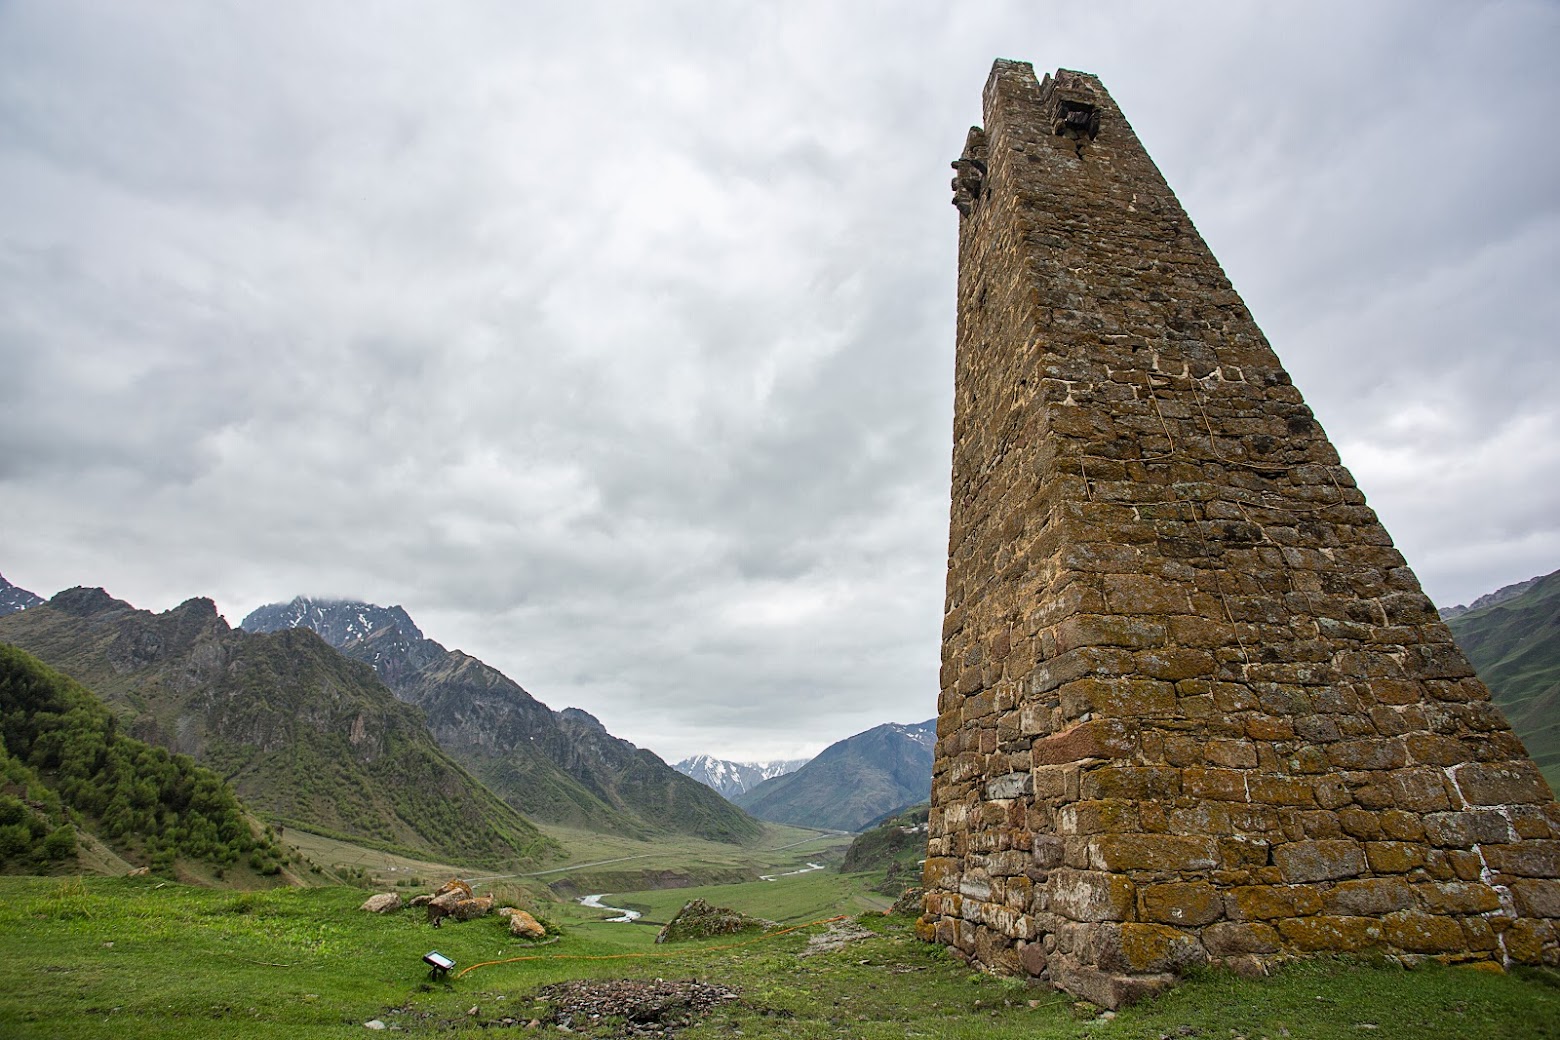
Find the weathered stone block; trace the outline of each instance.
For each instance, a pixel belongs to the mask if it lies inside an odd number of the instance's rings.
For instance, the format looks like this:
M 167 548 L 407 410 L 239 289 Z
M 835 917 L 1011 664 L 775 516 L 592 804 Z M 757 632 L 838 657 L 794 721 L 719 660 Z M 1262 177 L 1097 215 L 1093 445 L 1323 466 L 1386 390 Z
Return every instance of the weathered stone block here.
M 1216 767 L 1225 767 L 1239 769 L 1255 769 L 1258 765 L 1258 753 L 1256 745 L 1247 740 L 1215 739 L 1206 740 L 1203 745 L 1203 758 L 1209 764 Z
M 1187 768 L 1181 774 L 1181 783 L 1186 794 L 1190 797 L 1231 801 L 1249 801 L 1247 785 L 1249 774 L 1241 770 L 1216 768 Z
M 1068 763 L 1054 766 L 1035 766 L 1030 773 L 1034 796 L 1039 799 L 1057 802 L 1073 801 L 1079 797 L 1080 768 L 1075 764 Z
M 1059 834 L 1085 834 L 1130 832 L 1140 830 L 1139 803 L 1134 800 L 1120 799 L 1106 799 L 1075 802 L 1057 810 L 1056 829 Z
M 1216 663 L 1212 655 L 1204 650 L 1171 646 L 1139 651 L 1134 655 L 1133 661 L 1136 671 L 1149 678 L 1177 683 L 1211 675 Z
M 1135 974 L 1171 972 L 1179 975 L 1189 968 L 1207 963 L 1207 952 L 1195 936 L 1169 926 L 1147 923 L 1125 923 L 1118 926 L 1119 944 L 1115 950 L 1103 952 L 1100 959 L 1101 967 L 1126 971 Z
M 928 857 L 924 863 L 922 872 L 923 886 L 931 892 L 939 889 L 956 887 L 956 880 L 962 869 L 963 863 L 961 859 L 946 857 Z
M 1223 900 L 1217 888 L 1208 882 L 1181 882 L 1145 886 L 1139 895 L 1140 915 L 1144 920 L 1183 927 L 1204 925 L 1223 917 Z
M 1130 652 L 1118 649 L 1092 646 L 1086 646 L 1065 652 L 1036 665 L 1030 673 L 1029 690 L 1031 696 L 1047 693 L 1070 681 L 1088 676 L 1130 675 L 1133 671 L 1133 657 Z
M 1381 921 L 1382 933 L 1388 943 L 1399 949 L 1416 953 L 1436 953 L 1460 950 L 1463 945 L 1463 930 L 1456 920 L 1450 917 L 1433 915 L 1417 911 L 1407 910 L 1386 915 Z
M 1250 775 L 1246 782 L 1250 801 L 1276 805 L 1309 806 L 1315 804 L 1313 784 L 1307 780 L 1289 777 L 1265 775 Z
M 1357 876 L 1365 869 L 1365 861 L 1361 843 L 1347 839 L 1326 839 L 1310 841 L 1299 841 L 1277 846 L 1273 850 L 1273 860 L 1287 883 L 1310 882 Z
M 1032 863 L 1032 856 L 1028 850 L 1012 849 L 989 854 L 985 858 L 985 870 L 992 878 L 1009 878 L 1024 874 Z
M 989 800 L 997 800 L 1010 799 L 1033 793 L 1033 778 L 1030 772 L 1016 772 L 1001 775 L 988 781 L 985 787 L 985 798 Z
M 1426 910 L 1436 914 L 1478 914 L 1491 913 L 1501 909 L 1502 903 L 1499 893 L 1488 884 L 1481 882 L 1444 881 L 1423 883 L 1414 886 L 1414 890 Z
M 1278 885 L 1254 885 L 1230 888 L 1226 900 L 1226 915 L 1235 920 L 1270 920 L 1316 914 L 1323 908 L 1322 894 L 1312 886 Z
M 1537 918 L 1560 918 L 1560 879 L 1512 879 L 1508 886 L 1518 911 L 1523 916 Z
M 1358 953 L 1384 944 L 1383 927 L 1376 919 L 1368 917 L 1317 915 L 1277 921 L 1276 926 L 1286 942 L 1302 952 Z
M 1100 1006 L 1113 1009 L 1130 1005 L 1155 996 L 1174 985 L 1176 978 L 1173 974 L 1145 975 L 1128 975 L 1100 970 L 1080 963 L 1054 963 L 1050 970 L 1052 982 L 1067 992 Z
M 1325 751 L 1329 762 L 1338 769 L 1395 769 L 1407 764 L 1407 756 L 1403 743 L 1390 739 L 1344 740 L 1329 745 Z
M 1227 958 L 1241 955 L 1274 953 L 1280 949 L 1280 937 L 1278 931 L 1270 925 L 1256 922 L 1219 922 L 1210 925 L 1202 932 L 1202 940 L 1209 953 L 1214 957 Z
M 1076 615 L 1060 622 L 1055 628 L 1054 638 L 1059 652 L 1087 646 L 1112 646 L 1130 648 L 1141 648 L 1162 645 L 1165 641 L 1165 625 L 1163 621 L 1139 616 L 1087 615 Z
M 1426 815 L 1423 820 L 1427 839 L 1433 845 L 1440 847 L 1467 847 L 1473 843 L 1472 824 L 1469 814 L 1462 812 L 1441 812 Z
M 1553 936 L 1552 924 L 1548 921 L 1528 919 L 1518 919 L 1501 936 L 1502 946 L 1506 954 L 1517 963 L 1535 965 L 1543 962 L 1543 947 Z
M 1560 878 L 1560 840 L 1547 839 L 1526 841 L 1505 845 L 1488 845 L 1482 847 L 1482 856 L 1491 868 L 1505 874 L 1534 878 Z
M 1393 874 L 1407 872 L 1423 865 L 1425 861 L 1425 851 L 1423 846 L 1407 842 L 1383 841 L 1383 842 L 1366 842 L 1363 847 L 1369 869 L 1377 874 Z
M 1074 762 L 1092 758 L 1120 758 L 1130 754 L 1134 743 L 1134 735 L 1129 725 L 1118 718 L 1101 718 L 1082 722 L 1064 731 L 1036 740 L 1031 751 L 1035 767 Z
M 1149 870 L 1192 871 L 1213 869 L 1219 863 L 1214 841 L 1210 838 L 1154 834 L 1135 835 L 1099 835 L 1090 839 L 1090 861 L 1097 869 L 1111 871 Z
M 1403 878 L 1375 878 L 1341 881 L 1324 894 L 1324 910 L 1332 915 L 1376 916 L 1410 908 L 1415 905 L 1415 889 Z
M 1173 769 L 1106 764 L 1097 764 L 1080 774 L 1079 796 L 1086 799 L 1101 799 L 1124 798 L 1148 800 L 1172 799 L 1181 792 L 1181 771 Z
M 1101 871 L 1083 871 L 1063 869 L 1052 871 L 1044 885 L 1037 893 L 1041 908 L 1076 921 L 1130 921 L 1135 915 L 1135 885 L 1125 877 Z
M 1090 711 L 1109 716 L 1126 717 L 1153 715 L 1168 715 L 1175 712 L 1177 704 L 1174 685 L 1167 682 L 1147 679 L 1090 677 L 1072 681 L 1062 686 L 1058 692 L 1064 715 L 1076 718 Z
M 1452 775 L 1459 791 L 1468 804 L 1478 806 L 1494 806 L 1553 801 L 1553 795 L 1538 768 L 1530 761 L 1500 763 L 1470 762 L 1452 769 Z

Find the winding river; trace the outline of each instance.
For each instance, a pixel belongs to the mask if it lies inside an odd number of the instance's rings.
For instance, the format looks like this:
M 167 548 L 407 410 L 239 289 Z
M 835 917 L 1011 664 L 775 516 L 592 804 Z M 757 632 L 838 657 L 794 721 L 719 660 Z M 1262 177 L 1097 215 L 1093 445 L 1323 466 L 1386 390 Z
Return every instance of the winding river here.
M 588 907 L 613 911 L 617 911 L 621 916 L 607 918 L 606 921 L 611 922 L 631 923 L 642 916 L 640 912 L 625 908 L 614 907 L 605 905 L 601 901 L 605 894 L 595 894 L 579 898 L 580 905 Z

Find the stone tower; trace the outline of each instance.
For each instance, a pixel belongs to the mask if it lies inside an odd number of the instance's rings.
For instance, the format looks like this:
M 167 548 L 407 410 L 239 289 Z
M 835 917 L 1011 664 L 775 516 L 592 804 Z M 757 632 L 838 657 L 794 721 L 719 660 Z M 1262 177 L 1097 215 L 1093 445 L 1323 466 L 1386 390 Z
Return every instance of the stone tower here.
M 989 970 L 1027 974 L 1109 1007 L 1168 986 L 1184 967 L 1211 962 L 1259 972 L 1274 960 L 1317 951 L 1377 951 L 1405 960 L 1555 963 L 1560 959 L 1560 807 L 1353 481 L 1226 277 L 1098 79 L 1065 70 L 1038 83 L 1029 64 L 997 61 L 984 92 L 984 127 L 971 129 L 954 185 L 961 226 L 950 551 L 923 937 L 947 944 Z

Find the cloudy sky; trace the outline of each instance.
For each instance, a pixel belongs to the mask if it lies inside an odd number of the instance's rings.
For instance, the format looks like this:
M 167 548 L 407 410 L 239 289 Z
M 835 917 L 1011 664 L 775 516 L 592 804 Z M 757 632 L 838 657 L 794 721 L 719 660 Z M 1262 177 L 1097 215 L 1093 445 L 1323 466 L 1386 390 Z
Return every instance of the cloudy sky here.
M 946 544 L 957 216 L 947 183 L 995 56 L 1100 74 L 1177 191 L 1431 595 L 1445 605 L 1560 567 L 1560 7 L 1553 2 L 1011 3 L 349 3 L 0 0 L 0 574 L 44 596 L 83 583 L 156 611 L 209 595 L 234 625 L 255 606 L 304 594 L 403 604 L 430 636 L 494 663 L 551 706 L 578 705 L 670 761 L 701 750 L 739 759 L 800 755 L 883 721 L 917 722 L 934 714 Z

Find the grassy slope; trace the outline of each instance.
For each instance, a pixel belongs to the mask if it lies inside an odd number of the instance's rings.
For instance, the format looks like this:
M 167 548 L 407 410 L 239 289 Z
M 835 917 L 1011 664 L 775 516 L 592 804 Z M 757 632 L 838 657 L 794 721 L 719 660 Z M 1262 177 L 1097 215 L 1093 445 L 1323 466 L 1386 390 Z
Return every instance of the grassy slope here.
M 1447 622 L 1456 639 L 1550 783 L 1560 789 L 1560 571 L 1546 576 L 1517 596 L 1494 605 L 1467 612 Z
M 548 1012 L 531 997 L 542 985 L 574 978 L 701 978 L 735 988 L 742 996 L 677 1036 L 687 1040 L 743 1035 L 750 1038 L 1038 1038 L 1274 1037 L 1517 1038 L 1560 1036 L 1560 992 L 1551 975 L 1496 976 L 1466 970 L 1424 969 L 1412 972 L 1365 963 L 1319 960 L 1291 967 L 1266 980 L 1248 981 L 1213 973 L 1197 977 L 1158 1001 L 1104 1019 L 1051 991 L 971 972 L 943 949 L 915 941 L 904 918 L 863 917 L 877 936 L 819 956 L 797 957 L 820 927 L 730 948 L 721 940 L 656 948 L 650 928 L 586 922 L 593 913 L 569 905 L 543 908 L 543 915 L 566 928 L 562 941 L 538 949 L 510 939 L 496 917 L 432 930 L 417 913 L 377 917 L 355 911 L 364 893 L 346 888 L 233 894 L 120 879 L 0 879 L 0 1034 L 16 1040 L 89 1038 L 362 1037 L 363 1023 L 375 1018 L 413 1036 L 538 1034 L 495 1027 L 505 1015 L 523 1022 Z M 541 958 L 479 967 L 447 984 L 429 984 L 420 957 L 435 947 L 465 967 L 512 957 Z

